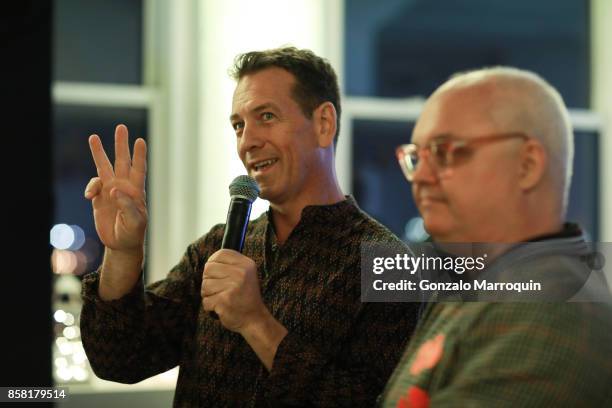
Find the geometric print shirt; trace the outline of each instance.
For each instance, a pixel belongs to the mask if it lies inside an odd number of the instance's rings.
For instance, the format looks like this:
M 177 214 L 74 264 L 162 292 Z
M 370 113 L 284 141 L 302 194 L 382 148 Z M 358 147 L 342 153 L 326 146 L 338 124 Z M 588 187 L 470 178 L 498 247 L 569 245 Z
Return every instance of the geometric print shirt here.
M 268 372 L 245 340 L 238 334 L 225 329 L 219 321 L 203 310 L 200 292 L 203 269 L 208 257 L 221 247 L 224 225 L 219 225 L 189 246 L 181 260 L 163 280 L 144 287 L 141 280 L 132 292 L 120 299 L 106 302 L 98 297 L 99 272 L 90 273 L 83 280 L 83 307 L 80 319 L 82 341 L 93 370 L 100 378 L 123 383 L 134 383 L 179 365 L 179 374 L 174 399 L 174 407 L 297 406 L 372 406 L 398 361 L 416 325 L 419 304 L 413 303 L 362 303 L 360 299 L 360 246 L 363 241 L 404 245 L 391 232 L 359 209 L 351 197 L 336 204 L 304 207 L 300 221 L 282 246 L 276 244 L 270 212 L 249 223 L 243 253 L 256 262 L 262 299 L 274 317 L 287 328 L 288 333 L 277 349 L 272 370 Z

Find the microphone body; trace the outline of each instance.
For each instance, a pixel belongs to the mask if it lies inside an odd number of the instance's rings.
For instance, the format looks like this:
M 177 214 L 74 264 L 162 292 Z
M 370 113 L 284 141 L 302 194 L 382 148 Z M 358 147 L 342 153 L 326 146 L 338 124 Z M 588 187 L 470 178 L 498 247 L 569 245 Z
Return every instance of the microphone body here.
M 232 196 L 228 211 L 225 229 L 221 247 L 223 249 L 231 249 L 240 252 L 242 252 L 243 247 L 252 205 L 252 201 L 245 197 L 241 196 Z

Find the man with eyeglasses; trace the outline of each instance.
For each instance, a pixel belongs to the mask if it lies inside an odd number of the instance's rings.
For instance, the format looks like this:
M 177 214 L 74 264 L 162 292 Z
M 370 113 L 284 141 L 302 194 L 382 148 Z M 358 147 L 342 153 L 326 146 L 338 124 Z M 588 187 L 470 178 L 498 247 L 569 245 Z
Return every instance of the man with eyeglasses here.
M 573 273 L 582 271 L 586 244 L 579 226 L 565 222 L 573 159 L 573 136 L 567 110 L 559 93 L 544 80 L 531 72 L 505 67 L 497 67 L 458 74 L 438 88 L 427 101 L 413 131 L 412 143 L 396 149 L 399 163 L 412 188 L 413 197 L 435 244 L 447 249 L 454 243 L 480 243 L 484 248 L 499 249 L 483 274 L 498 266 L 502 274 L 531 276 L 534 280 L 545 275 L 552 286 L 563 287 L 578 279 Z M 411 407 L 442 406 L 498 407 L 549 406 L 612 406 L 612 315 L 609 304 L 591 301 L 570 303 L 557 299 L 543 303 L 502 302 L 519 299 L 487 297 L 496 302 L 469 302 L 467 296 L 458 299 L 465 301 L 429 303 L 414 335 L 382 396 L 384 406 Z M 531 244 L 544 249 L 535 255 Z

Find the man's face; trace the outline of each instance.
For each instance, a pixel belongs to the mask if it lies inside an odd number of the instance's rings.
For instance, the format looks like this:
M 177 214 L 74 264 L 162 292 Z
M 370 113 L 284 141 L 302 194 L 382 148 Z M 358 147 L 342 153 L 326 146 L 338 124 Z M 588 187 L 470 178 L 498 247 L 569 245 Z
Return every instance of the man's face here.
M 436 169 L 432 164 L 431 157 L 422 158 L 414 175 L 412 190 L 415 202 L 424 220 L 425 228 L 437 242 L 500 242 L 504 240 L 504 225 L 516 216 L 519 191 L 516 184 L 519 168 L 518 157 L 521 139 L 509 139 L 475 146 L 467 157 L 459 163 L 444 169 Z M 421 147 L 441 135 L 449 135 L 454 138 L 467 141 L 487 135 L 517 130 L 500 127 L 494 124 L 489 115 L 491 103 L 485 90 L 474 87 L 460 90 L 448 90 L 433 96 L 426 104 L 413 132 L 412 142 Z
M 318 145 L 312 120 L 307 118 L 291 94 L 295 80 L 294 76 L 284 69 L 273 67 L 242 77 L 238 83 L 234 93 L 231 120 L 232 125 L 236 133 L 238 154 L 250 176 L 256 180 L 261 190 L 261 197 L 268 200 L 273 204 L 280 204 L 306 196 L 316 188 L 317 152 Z

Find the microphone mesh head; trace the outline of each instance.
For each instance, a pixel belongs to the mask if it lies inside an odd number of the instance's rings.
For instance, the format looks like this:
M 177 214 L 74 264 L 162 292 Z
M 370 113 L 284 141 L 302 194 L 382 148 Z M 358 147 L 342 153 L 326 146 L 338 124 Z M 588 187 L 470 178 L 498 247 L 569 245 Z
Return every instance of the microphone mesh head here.
M 239 196 L 246 198 L 252 202 L 259 197 L 260 190 L 255 180 L 251 177 L 247 175 L 242 175 L 237 177 L 233 180 L 229 186 L 230 197 Z

